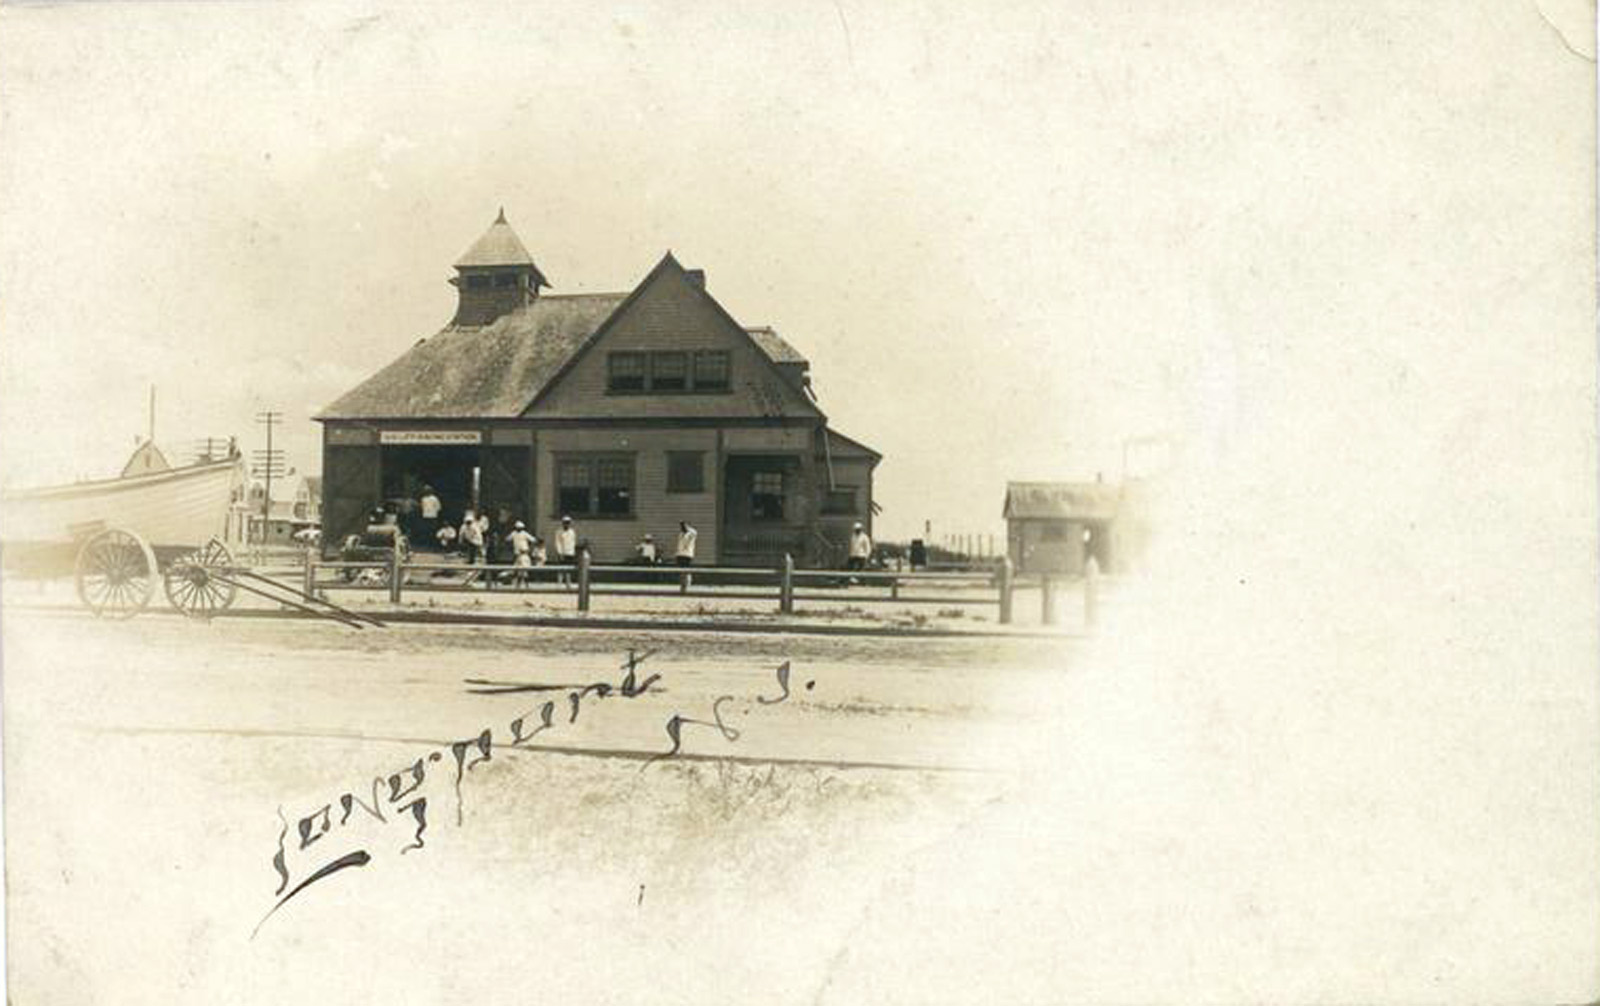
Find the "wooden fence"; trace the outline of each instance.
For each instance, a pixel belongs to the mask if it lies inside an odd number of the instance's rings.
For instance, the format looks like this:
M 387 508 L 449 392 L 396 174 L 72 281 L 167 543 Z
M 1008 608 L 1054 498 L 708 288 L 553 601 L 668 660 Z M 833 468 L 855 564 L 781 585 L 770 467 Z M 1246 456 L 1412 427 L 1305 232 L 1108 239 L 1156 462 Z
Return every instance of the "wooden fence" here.
M 994 606 L 1001 624 L 1013 624 L 1017 591 L 1039 589 L 1041 622 L 1048 625 L 1060 623 L 1059 593 L 1066 581 L 1049 577 L 1020 579 L 1006 558 L 987 569 L 894 571 L 880 570 L 797 569 L 791 556 L 776 568 L 748 567 L 592 564 L 584 553 L 575 565 L 519 566 L 407 560 L 396 550 L 386 561 L 322 560 L 308 549 L 302 569 L 304 593 L 349 590 L 385 590 L 391 603 L 400 603 L 407 592 L 478 592 L 573 595 L 578 611 L 590 611 L 594 596 L 772 599 L 781 614 L 794 614 L 798 602 L 833 602 Z M 1083 578 L 1085 621 L 1092 625 L 1096 619 L 1100 580 L 1093 571 Z M 878 592 L 862 591 L 856 587 L 878 587 Z

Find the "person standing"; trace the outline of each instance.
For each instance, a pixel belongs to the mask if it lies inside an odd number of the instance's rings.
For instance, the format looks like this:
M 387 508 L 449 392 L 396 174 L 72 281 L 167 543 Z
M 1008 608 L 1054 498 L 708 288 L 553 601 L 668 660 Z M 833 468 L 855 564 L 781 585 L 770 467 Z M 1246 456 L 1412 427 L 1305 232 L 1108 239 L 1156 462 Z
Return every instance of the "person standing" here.
M 514 523 L 512 530 L 506 539 L 512 553 L 512 563 L 515 568 L 513 579 L 514 584 L 519 586 L 527 583 L 527 575 L 525 571 L 534 565 L 532 553 L 536 539 L 526 529 L 525 523 L 519 520 Z
M 555 537 L 556 554 L 558 563 L 569 565 L 575 563 L 577 554 L 577 534 L 571 516 L 563 516 L 561 520 L 561 526 Z
M 435 540 L 439 526 L 442 504 L 431 485 L 424 484 L 418 503 L 419 533 L 422 540 L 431 542 Z
M 697 538 L 697 530 L 685 521 L 680 521 L 679 532 L 676 543 L 675 556 L 676 564 L 680 566 L 689 566 L 693 564 L 695 557 Z
M 850 540 L 849 547 L 848 569 L 852 571 L 860 571 L 864 569 L 872 554 L 873 548 L 872 541 L 860 522 L 855 522 Z
M 564 567 L 575 565 L 577 560 L 577 534 L 571 516 L 562 516 L 561 525 L 555 536 L 556 564 Z M 568 574 L 564 569 L 559 576 L 559 582 L 564 585 L 570 583 Z
M 470 565 L 476 565 L 483 561 L 483 527 L 474 511 L 466 510 L 460 530 L 459 537 L 465 552 L 466 562 Z

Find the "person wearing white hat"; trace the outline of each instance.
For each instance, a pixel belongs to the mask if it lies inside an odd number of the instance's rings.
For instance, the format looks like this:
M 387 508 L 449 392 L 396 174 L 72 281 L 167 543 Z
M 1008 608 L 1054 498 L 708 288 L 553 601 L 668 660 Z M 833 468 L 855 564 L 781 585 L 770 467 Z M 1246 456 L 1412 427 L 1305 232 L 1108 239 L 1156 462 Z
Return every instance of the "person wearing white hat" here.
M 577 534 L 571 516 L 562 516 L 561 521 L 561 526 L 556 535 L 555 542 L 557 561 L 564 564 L 572 564 L 576 562 L 577 546 Z
M 636 561 L 641 564 L 654 565 L 657 561 L 657 549 L 651 534 L 646 533 L 636 547 Z
M 505 538 L 513 551 L 513 565 L 517 568 L 512 581 L 519 586 L 527 581 L 527 574 L 523 571 L 533 566 L 532 552 L 535 539 L 526 529 L 525 523 L 519 520 L 514 523 L 512 532 Z
M 855 522 L 849 544 L 848 568 L 852 571 L 859 571 L 864 569 L 873 551 L 873 545 L 871 539 L 860 522 Z

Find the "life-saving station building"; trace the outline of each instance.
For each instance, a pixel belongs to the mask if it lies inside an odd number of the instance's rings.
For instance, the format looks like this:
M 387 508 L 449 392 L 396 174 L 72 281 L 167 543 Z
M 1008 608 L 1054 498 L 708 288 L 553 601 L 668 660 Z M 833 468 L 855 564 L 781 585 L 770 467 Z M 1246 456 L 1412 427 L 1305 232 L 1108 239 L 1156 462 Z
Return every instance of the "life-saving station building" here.
M 699 564 L 773 566 L 788 552 L 802 565 L 842 565 L 852 524 L 872 525 L 872 475 L 881 455 L 830 428 L 810 386 L 807 359 L 770 328 L 742 326 L 711 296 L 703 271 L 686 269 L 669 253 L 628 293 L 558 295 L 544 292 L 550 285 L 502 214 L 455 264 L 458 308 L 451 322 L 341 397 L 315 417 L 323 426 L 323 542 L 332 544 L 364 525 L 372 508 L 417 499 L 426 484 L 442 499 L 444 519 L 457 522 L 468 508 L 511 515 L 547 539 L 562 516 L 571 516 L 598 562 L 622 561 L 646 532 L 669 550 L 681 520 L 697 527 Z

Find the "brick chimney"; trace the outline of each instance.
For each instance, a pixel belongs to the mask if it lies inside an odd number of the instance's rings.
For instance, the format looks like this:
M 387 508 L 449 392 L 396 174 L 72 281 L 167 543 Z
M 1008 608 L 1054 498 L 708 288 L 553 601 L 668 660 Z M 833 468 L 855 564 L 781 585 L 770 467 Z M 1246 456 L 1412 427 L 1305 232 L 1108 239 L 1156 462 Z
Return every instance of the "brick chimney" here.
M 458 288 L 458 307 L 452 324 L 459 326 L 482 326 L 533 301 L 548 283 L 507 221 L 502 207 L 494 223 L 454 264 L 458 275 L 449 281 Z

